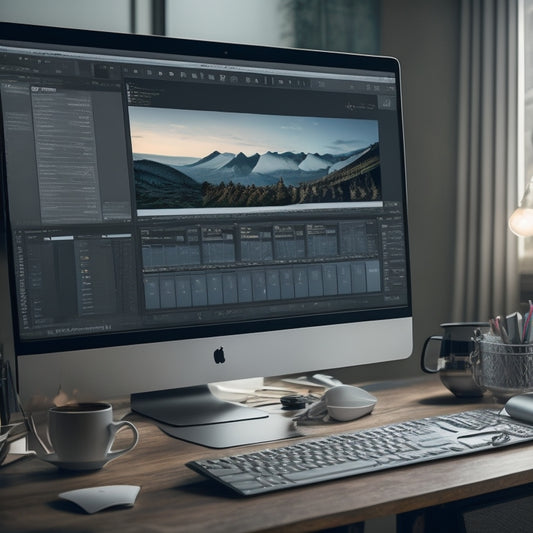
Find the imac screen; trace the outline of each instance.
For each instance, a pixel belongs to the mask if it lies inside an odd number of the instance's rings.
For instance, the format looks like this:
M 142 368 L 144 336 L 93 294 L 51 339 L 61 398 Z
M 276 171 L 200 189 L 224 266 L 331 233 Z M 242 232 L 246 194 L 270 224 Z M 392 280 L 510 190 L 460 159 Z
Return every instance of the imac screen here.
M 214 380 L 348 366 L 410 356 L 411 314 L 400 81 L 399 65 L 393 58 L 203 42 L 2 24 L 0 34 L 0 91 L 2 119 L 2 196 L 12 319 L 13 349 L 18 361 L 20 387 L 28 399 L 35 391 L 35 382 L 46 382 L 41 371 L 56 366 L 54 387 L 85 378 L 112 391 L 130 392 L 196 385 Z M 355 334 L 368 343 L 357 352 L 361 339 L 343 342 L 343 327 L 356 324 Z M 331 348 L 328 332 L 348 347 Z M 205 363 L 195 351 L 206 353 Z M 227 348 L 236 342 L 235 355 Z M 177 366 L 172 376 L 167 365 Z M 391 335 L 382 332 L 392 324 Z

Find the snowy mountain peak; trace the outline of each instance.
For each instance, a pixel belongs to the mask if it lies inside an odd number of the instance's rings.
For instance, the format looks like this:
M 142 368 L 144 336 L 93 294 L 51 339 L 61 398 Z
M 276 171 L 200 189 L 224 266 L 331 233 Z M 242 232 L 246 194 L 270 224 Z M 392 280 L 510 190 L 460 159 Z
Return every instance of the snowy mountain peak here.
M 228 152 L 222 153 L 215 151 L 207 156 L 201 159 L 192 165 L 190 166 L 205 168 L 205 169 L 214 170 L 221 168 L 227 164 L 235 158 L 235 154 L 230 153 Z
M 253 169 L 253 172 L 265 174 L 285 170 L 298 170 L 298 164 L 292 159 L 274 152 L 267 152 L 259 157 L 259 159 Z
M 320 156 L 315 154 L 308 154 L 304 160 L 300 163 L 299 168 L 300 170 L 307 171 L 325 170 L 329 168 L 331 164 L 331 162 Z

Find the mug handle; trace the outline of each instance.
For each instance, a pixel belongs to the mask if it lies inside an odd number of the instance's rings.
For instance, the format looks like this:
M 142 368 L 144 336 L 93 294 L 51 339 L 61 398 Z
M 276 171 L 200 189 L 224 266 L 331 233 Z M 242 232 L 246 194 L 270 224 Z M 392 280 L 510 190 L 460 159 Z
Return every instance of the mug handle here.
M 118 422 L 112 422 L 109 427 L 110 435 L 110 442 L 107 450 L 106 457 L 107 460 L 112 460 L 129 451 L 135 447 L 138 441 L 139 436 L 137 428 L 129 421 L 120 421 Z M 120 430 L 126 428 L 124 427 L 129 427 L 133 433 L 133 439 L 131 443 L 125 448 L 111 452 L 111 448 L 115 440 L 116 435 Z
M 421 361 L 421 369 L 426 373 L 432 374 L 440 372 L 438 368 L 429 368 L 426 364 L 426 357 L 430 344 L 438 341 L 440 344 L 444 338 L 441 336 L 431 336 L 426 339 L 423 346 Z

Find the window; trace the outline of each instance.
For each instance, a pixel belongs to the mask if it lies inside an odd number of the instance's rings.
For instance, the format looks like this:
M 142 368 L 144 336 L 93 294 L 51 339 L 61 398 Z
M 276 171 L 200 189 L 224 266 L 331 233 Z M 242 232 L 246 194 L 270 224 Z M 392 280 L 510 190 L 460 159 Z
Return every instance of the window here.
M 520 129 L 519 134 L 522 138 L 520 149 L 523 155 L 523 172 L 518 175 L 518 198 L 522 197 L 526 184 L 533 176 L 533 0 L 524 0 L 523 4 L 522 21 L 519 46 L 521 56 L 520 61 L 522 66 L 520 83 L 521 91 L 519 105 L 523 108 L 518 112 L 521 116 L 519 122 Z M 526 301 L 533 293 L 533 238 L 519 238 L 519 262 L 521 277 L 521 301 Z

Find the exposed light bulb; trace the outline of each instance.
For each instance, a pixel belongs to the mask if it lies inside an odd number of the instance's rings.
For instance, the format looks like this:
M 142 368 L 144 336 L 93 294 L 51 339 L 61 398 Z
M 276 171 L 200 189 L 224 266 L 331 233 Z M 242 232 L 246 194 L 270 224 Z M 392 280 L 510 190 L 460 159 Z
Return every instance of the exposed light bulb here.
M 512 232 L 518 236 L 524 237 L 528 237 L 533 236 L 533 209 L 525 207 L 518 207 L 513 213 L 509 219 L 509 227 Z
M 525 237 L 533 236 L 533 178 L 531 178 L 526 188 L 519 206 L 512 214 L 508 222 L 509 227 L 512 232 L 518 236 Z

